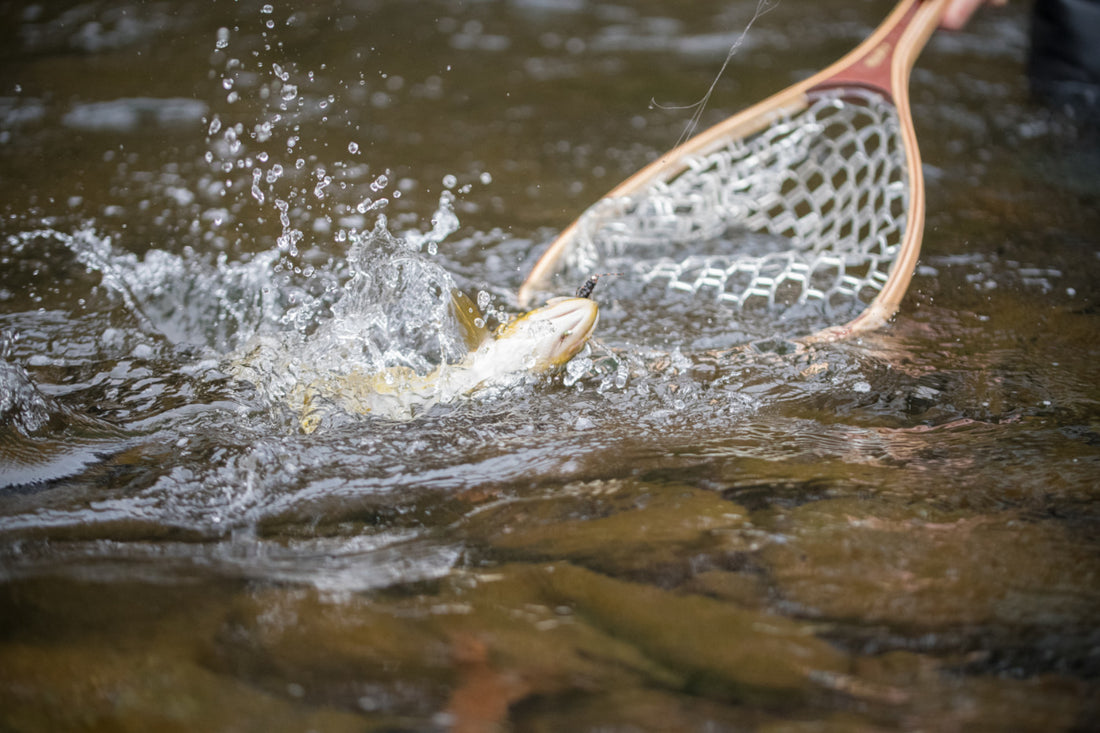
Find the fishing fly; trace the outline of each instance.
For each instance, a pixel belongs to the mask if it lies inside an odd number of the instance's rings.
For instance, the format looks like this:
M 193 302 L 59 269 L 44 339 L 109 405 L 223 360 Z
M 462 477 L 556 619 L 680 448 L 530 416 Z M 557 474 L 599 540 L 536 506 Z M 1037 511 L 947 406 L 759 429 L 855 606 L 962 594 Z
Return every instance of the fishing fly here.
M 604 273 L 600 274 L 595 274 L 589 277 L 581 287 L 576 291 L 576 297 L 581 298 L 590 298 L 591 295 L 598 281 L 601 277 L 614 276 L 620 276 L 624 273 Z

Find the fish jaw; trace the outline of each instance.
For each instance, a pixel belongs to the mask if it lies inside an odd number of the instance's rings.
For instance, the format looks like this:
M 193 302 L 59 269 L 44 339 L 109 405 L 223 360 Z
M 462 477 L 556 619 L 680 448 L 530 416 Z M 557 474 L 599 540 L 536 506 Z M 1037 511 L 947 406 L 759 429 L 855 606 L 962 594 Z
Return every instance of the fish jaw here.
M 585 298 L 563 297 L 552 299 L 544 306 L 527 313 L 508 324 L 500 333 L 494 343 L 501 350 L 506 350 L 521 357 L 525 368 L 538 372 L 546 371 L 563 365 L 575 356 L 586 344 L 598 322 L 599 310 L 595 301 Z

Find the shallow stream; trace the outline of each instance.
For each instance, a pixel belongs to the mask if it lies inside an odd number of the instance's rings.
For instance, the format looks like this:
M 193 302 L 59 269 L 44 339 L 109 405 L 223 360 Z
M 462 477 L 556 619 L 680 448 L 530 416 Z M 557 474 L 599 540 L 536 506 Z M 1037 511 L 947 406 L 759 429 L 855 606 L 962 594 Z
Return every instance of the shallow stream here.
M 355 0 L 288 4 L 102 1 L 0 4 L 0 730 L 525 731 L 1086 730 L 1100 718 L 1100 149 L 1095 125 L 1030 100 L 1026 76 L 1027 9 L 985 9 L 964 32 L 934 36 L 913 74 L 911 99 L 925 166 L 929 213 L 921 262 L 898 317 L 878 333 L 805 351 L 747 328 L 735 309 L 649 291 L 626 277 L 600 280 L 597 339 L 570 370 L 431 408 L 411 421 L 334 412 L 310 435 L 281 398 L 308 366 L 430 367 L 465 351 L 448 303 L 455 288 L 480 305 L 489 327 L 516 311 L 515 290 L 553 235 L 619 181 L 672 145 L 758 4 L 754 1 Z M 882 2 L 782 0 L 754 24 L 702 115 L 709 125 L 830 63 L 863 38 L 887 12 Z M 278 353 L 248 381 L 234 377 L 233 364 L 262 338 Z

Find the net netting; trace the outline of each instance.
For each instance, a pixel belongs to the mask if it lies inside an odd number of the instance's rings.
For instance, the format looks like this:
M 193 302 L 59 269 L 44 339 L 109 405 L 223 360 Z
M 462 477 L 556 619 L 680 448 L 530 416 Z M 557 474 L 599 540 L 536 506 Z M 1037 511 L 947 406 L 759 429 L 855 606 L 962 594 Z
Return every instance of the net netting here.
M 908 204 L 908 174 L 897 112 L 893 104 L 874 91 L 848 88 L 814 94 L 805 109 L 783 115 L 752 136 L 733 140 L 717 151 L 689 159 L 683 173 L 629 197 L 605 198 L 582 216 L 564 268 L 585 274 L 606 269 L 628 270 L 645 282 L 666 282 L 669 289 L 713 297 L 740 308 L 758 300 L 771 306 L 821 301 L 827 306 L 867 304 L 883 286 L 903 240 Z

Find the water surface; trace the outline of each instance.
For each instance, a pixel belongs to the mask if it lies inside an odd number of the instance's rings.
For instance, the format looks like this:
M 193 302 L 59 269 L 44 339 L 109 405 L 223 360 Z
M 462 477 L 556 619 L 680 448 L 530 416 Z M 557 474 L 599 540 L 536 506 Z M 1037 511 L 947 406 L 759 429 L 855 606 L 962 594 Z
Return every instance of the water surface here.
M 447 305 L 452 287 L 479 301 L 491 324 L 515 311 L 514 292 L 543 247 L 589 203 L 675 142 L 699 99 L 757 4 L 753 2 L 375 1 L 287 5 L 255 3 L 10 3 L 0 8 L 0 600 L 0 721 L 11 730 L 676 730 L 1087 729 L 1095 718 L 1100 655 L 1098 212 L 1097 137 L 1078 119 L 1031 102 L 1024 73 L 1026 9 L 985 10 L 965 32 L 934 37 L 913 75 L 912 96 L 929 197 L 923 258 L 898 318 L 881 332 L 806 352 L 747 333 L 738 311 L 645 290 L 627 278 L 601 280 L 599 341 L 566 373 L 434 408 L 410 422 L 337 413 L 308 436 L 280 397 L 305 362 L 426 368 L 464 350 Z M 885 12 L 878 2 L 783 2 L 756 22 L 702 117 L 710 124 L 828 64 L 867 34 Z M 232 377 L 230 365 L 255 336 L 275 339 L 283 360 L 252 383 Z

